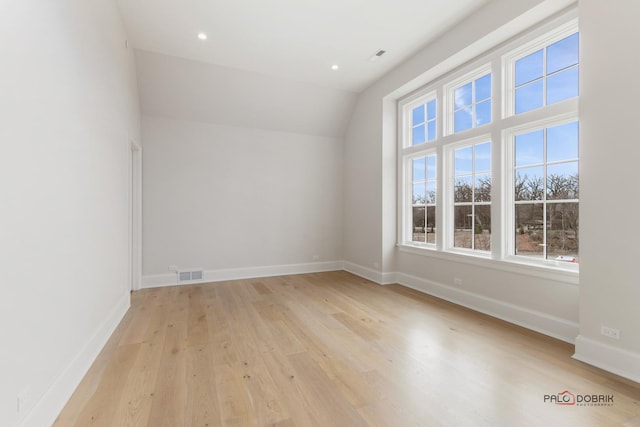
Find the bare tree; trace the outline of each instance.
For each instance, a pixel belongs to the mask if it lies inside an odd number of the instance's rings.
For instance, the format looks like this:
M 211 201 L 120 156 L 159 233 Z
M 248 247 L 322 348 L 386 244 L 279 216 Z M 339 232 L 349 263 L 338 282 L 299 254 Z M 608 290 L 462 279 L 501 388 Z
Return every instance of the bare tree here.
M 475 201 L 481 202 L 485 202 L 491 201 L 491 196 L 492 182 L 490 176 L 483 176 L 478 179 L 478 182 L 475 188 Z
M 526 187 L 525 185 L 527 180 L 527 176 L 525 173 L 524 175 L 517 173 L 514 184 L 514 190 L 515 200 L 518 201 L 523 200 L 527 200 L 528 198 L 526 195 Z
M 542 200 L 544 195 L 544 181 L 542 177 L 532 177 L 527 180 L 525 185 L 527 194 L 528 194 L 529 200 Z
M 473 188 L 467 181 L 460 179 L 455 180 L 454 193 L 454 202 L 468 202 L 472 201 L 473 193 Z

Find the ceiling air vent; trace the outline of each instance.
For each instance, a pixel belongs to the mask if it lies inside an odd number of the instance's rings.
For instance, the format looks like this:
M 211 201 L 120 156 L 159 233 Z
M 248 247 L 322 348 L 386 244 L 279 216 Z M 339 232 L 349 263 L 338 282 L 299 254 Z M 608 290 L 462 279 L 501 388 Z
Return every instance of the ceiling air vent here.
M 188 283 L 198 281 L 202 281 L 204 276 L 202 269 L 194 269 L 190 270 L 181 270 L 177 271 L 178 279 L 178 283 Z
M 375 61 L 377 60 L 385 54 L 387 52 L 383 49 L 378 49 L 369 59 L 370 62 Z

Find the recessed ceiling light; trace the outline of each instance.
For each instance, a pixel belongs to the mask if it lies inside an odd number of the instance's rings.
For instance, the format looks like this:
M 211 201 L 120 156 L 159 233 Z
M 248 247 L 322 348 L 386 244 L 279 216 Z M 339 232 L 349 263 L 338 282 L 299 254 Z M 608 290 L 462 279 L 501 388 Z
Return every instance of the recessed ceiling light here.
M 331 66 L 331 69 L 334 70 L 338 70 L 339 68 L 339 66 L 335 64 Z
M 198 33 L 197 37 L 199 38 L 197 39 L 203 40 L 207 40 L 207 38 L 208 38 L 206 33 L 202 32 L 201 32 L 199 33 Z

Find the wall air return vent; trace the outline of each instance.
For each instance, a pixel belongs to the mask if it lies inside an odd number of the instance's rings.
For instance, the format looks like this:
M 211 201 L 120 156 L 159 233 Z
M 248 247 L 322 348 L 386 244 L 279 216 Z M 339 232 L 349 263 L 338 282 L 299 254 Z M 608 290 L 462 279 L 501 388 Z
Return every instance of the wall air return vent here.
M 202 281 L 204 277 L 204 273 L 202 269 L 193 269 L 189 270 L 177 270 L 178 279 L 178 283 L 189 283 Z

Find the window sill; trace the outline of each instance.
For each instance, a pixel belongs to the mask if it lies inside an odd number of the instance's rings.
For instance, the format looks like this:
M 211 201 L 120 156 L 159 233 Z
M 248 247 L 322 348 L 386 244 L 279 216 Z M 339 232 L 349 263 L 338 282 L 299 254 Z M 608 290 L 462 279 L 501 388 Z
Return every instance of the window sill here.
M 573 285 L 579 285 L 579 272 L 575 265 L 570 268 L 563 267 L 562 262 L 557 262 L 551 261 L 549 265 L 542 265 L 534 263 L 527 263 L 526 261 L 502 260 L 492 259 L 489 255 L 477 254 L 469 254 L 462 252 L 443 251 L 432 248 L 403 244 L 397 244 L 398 251 L 423 256 L 454 262 L 513 273 L 528 276 L 552 280 Z

